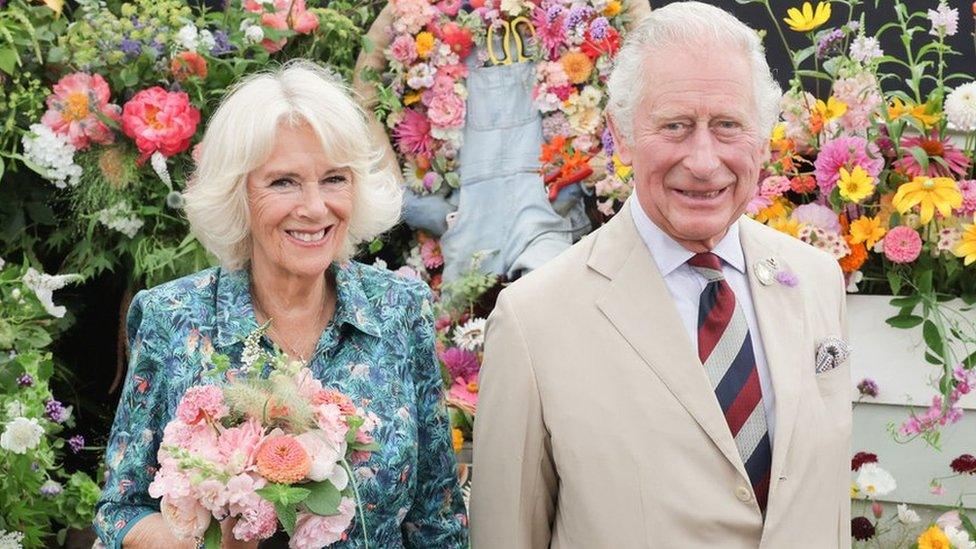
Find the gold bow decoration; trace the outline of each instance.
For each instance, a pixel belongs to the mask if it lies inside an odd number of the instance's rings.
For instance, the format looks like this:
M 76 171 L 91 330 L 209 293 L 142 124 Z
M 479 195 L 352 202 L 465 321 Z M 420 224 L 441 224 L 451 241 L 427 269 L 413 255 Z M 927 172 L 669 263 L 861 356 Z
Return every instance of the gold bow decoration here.
M 503 21 L 501 25 L 493 25 L 489 28 L 486 41 L 489 59 L 495 65 L 507 65 L 512 63 L 529 61 L 531 57 L 525 53 L 526 46 L 520 28 L 525 28 L 529 36 L 534 37 L 535 33 L 534 24 L 526 17 L 520 16 L 508 21 Z M 504 35 L 501 41 L 502 48 L 505 55 L 502 59 L 497 56 L 495 48 L 495 31 L 498 26 L 504 27 Z

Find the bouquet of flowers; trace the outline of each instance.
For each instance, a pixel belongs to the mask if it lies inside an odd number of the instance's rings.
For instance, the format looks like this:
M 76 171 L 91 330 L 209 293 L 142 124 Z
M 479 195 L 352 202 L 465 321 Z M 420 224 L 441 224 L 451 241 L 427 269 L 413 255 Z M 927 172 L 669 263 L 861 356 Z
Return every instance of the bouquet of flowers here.
M 201 538 L 208 547 L 220 547 L 221 531 L 219 521 L 237 517 L 233 537 L 244 542 L 272 537 L 279 522 L 291 537 L 290 548 L 319 548 L 345 539 L 360 502 L 350 465 L 364 461 L 378 447 L 369 434 L 379 419 L 354 405 L 347 395 L 324 387 L 303 364 L 289 360 L 281 354 L 267 355 L 257 346 L 261 328 L 248 337 L 240 368 L 231 369 L 228 357 L 213 354 L 207 375 L 222 381 L 190 387 L 182 397 L 173 420 L 165 428 L 158 456 L 160 467 L 149 489 L 150 496 L 161 499 L 161 513 L 176 538 Z M 266 370 L 267 376 L 256 374 Z

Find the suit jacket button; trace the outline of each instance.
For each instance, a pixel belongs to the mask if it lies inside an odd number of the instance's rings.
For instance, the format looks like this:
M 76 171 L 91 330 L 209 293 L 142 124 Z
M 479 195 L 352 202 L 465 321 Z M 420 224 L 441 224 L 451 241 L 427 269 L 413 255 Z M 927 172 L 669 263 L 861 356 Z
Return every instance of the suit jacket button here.
M 737 486 L 734 491 L 735 495 L 739 500 L 743 502 L 747 502 L 751 500 L 752 496 L 751 490 L 747 487 L 743 486 Z

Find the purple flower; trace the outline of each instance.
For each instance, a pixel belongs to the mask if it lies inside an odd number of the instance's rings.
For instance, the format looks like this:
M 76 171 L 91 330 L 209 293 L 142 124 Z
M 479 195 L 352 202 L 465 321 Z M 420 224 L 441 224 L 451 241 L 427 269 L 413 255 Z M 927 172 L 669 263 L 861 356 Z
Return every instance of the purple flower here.
M 845 36 L 844 32 L 840 29 L 835 29 L 826 34 L 818 41 L 816 51 L 816 57 L 819 59 L 823 59 L 830 53 L 835 53 L 837 52 Z
M 564 22 L 564 27 L 567 32 L 574 32 L 580 24 L 592 13 L 592 8 L 585 6 L 576 6 L 570 10 Z
M 445 350 L 440 356 L 450 374 L 453 380 L 459 377 L 466 379 L 474 375 L 479 371 L 480 367 L 476 353 L 455 347 L 452 347 Z
M 72 453 L 76 454 L 80 452 L 83 448 L 85 444 L 84 436 L 80 435 L 76 435 L 68 439 L 68 445 Z
M 29 374 L 25 373 L 18 378 L 18 386 L 22 388 L 31 387 L 34 385 L 34 378 Z
M 879 392 L 879 388 L 876 382 L 869 378 L 865 378 L 856 385 L 860 395 L 873 398 L 877 397 Z
M 138 57 L 142 52 L 142 46 L 141 42 L 127 38 L 123 38 L 119 45 L 119 49 L 130 59 Z
M 549 24 L 553 23 L 563 14 L 563 10 L 562 6 L 558 5 L 551 5 L 546 12 L 546 19 Z
M 47 480 L 39 489 L 40 494 L 47 497 L 52 497 L 56 496 L 62 492 L 62 488 L 61 484 L 56 481 L 52 480 Z
M 214 56 L 218 56 L 222 54 L 231 52 L 236 50 L 236 47 L 230 43 L 227 32 L 221 30 L 217 30 L 212 33 L 215 44 L 210 53 Z
M 788 270 L 779 270 L 775 275 L 775 279 L 781 284 L 788 287 L 794 287 L 798 284 L 798 280 L 795 274 Z
M 607 18 L 602 16 L 594 19 L 590 24 L 590 36 L 595 40 L 599 41 L 605 39 L 610 26 Z
M 54 399 L 49 399 L 45 405 L 45 414 L 50 420 L 56 423 L 62 423 L 68 419 L 69 413 L 67 409 L 58 401 Z

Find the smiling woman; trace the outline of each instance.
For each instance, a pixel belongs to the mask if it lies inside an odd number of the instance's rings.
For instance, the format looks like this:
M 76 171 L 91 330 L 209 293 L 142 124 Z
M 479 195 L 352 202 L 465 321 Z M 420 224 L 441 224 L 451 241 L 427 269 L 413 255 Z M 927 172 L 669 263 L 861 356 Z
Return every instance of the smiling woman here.
M 269 327 L 258 343 L 266 352 L 276 347 L 311 370 L 319 382 L 348 396 L 376 426 L 372 434 L 379 448 L 357 465 L 356 481 L 364 513 L 335 546 L 352 548 L 365 533 L 377 547 L 466 547 L 466 516 L 457 480 L 448 418 L 443 404 L 441 373 L 435 356 L 430 291 L 422 282 L 400 278 L 392 273 L 348 260 L 358 244 L 390 228 L 400 216 L 401 191 L 390 173 L 374 169 L 376 147 L 370 140 L 364 116 L 336 77 L 308 62 L 297 60 L 273 72 L 247 78 L 226 97 L 211 120 L 199 151 L 197 169 L 184 195 L 192 232 L 222 265 L 138 293 L 126 320 L 132 359 L 106 452 L 106 481 L 94 526 L 108 547 L 179 547 L 179 520 L 203 516 L 209 521 L 209 512 L 190 500 L 163 505 L 149 495 L 163 431 L 188 387 L 221 381 L 203 375 L 205 356 L 215 351 L 241 365 L 246 340 L 266 323 Z M 257 546 L 249 535 L 256 517 L 232 503 L 221 516 L 224 547 Z

